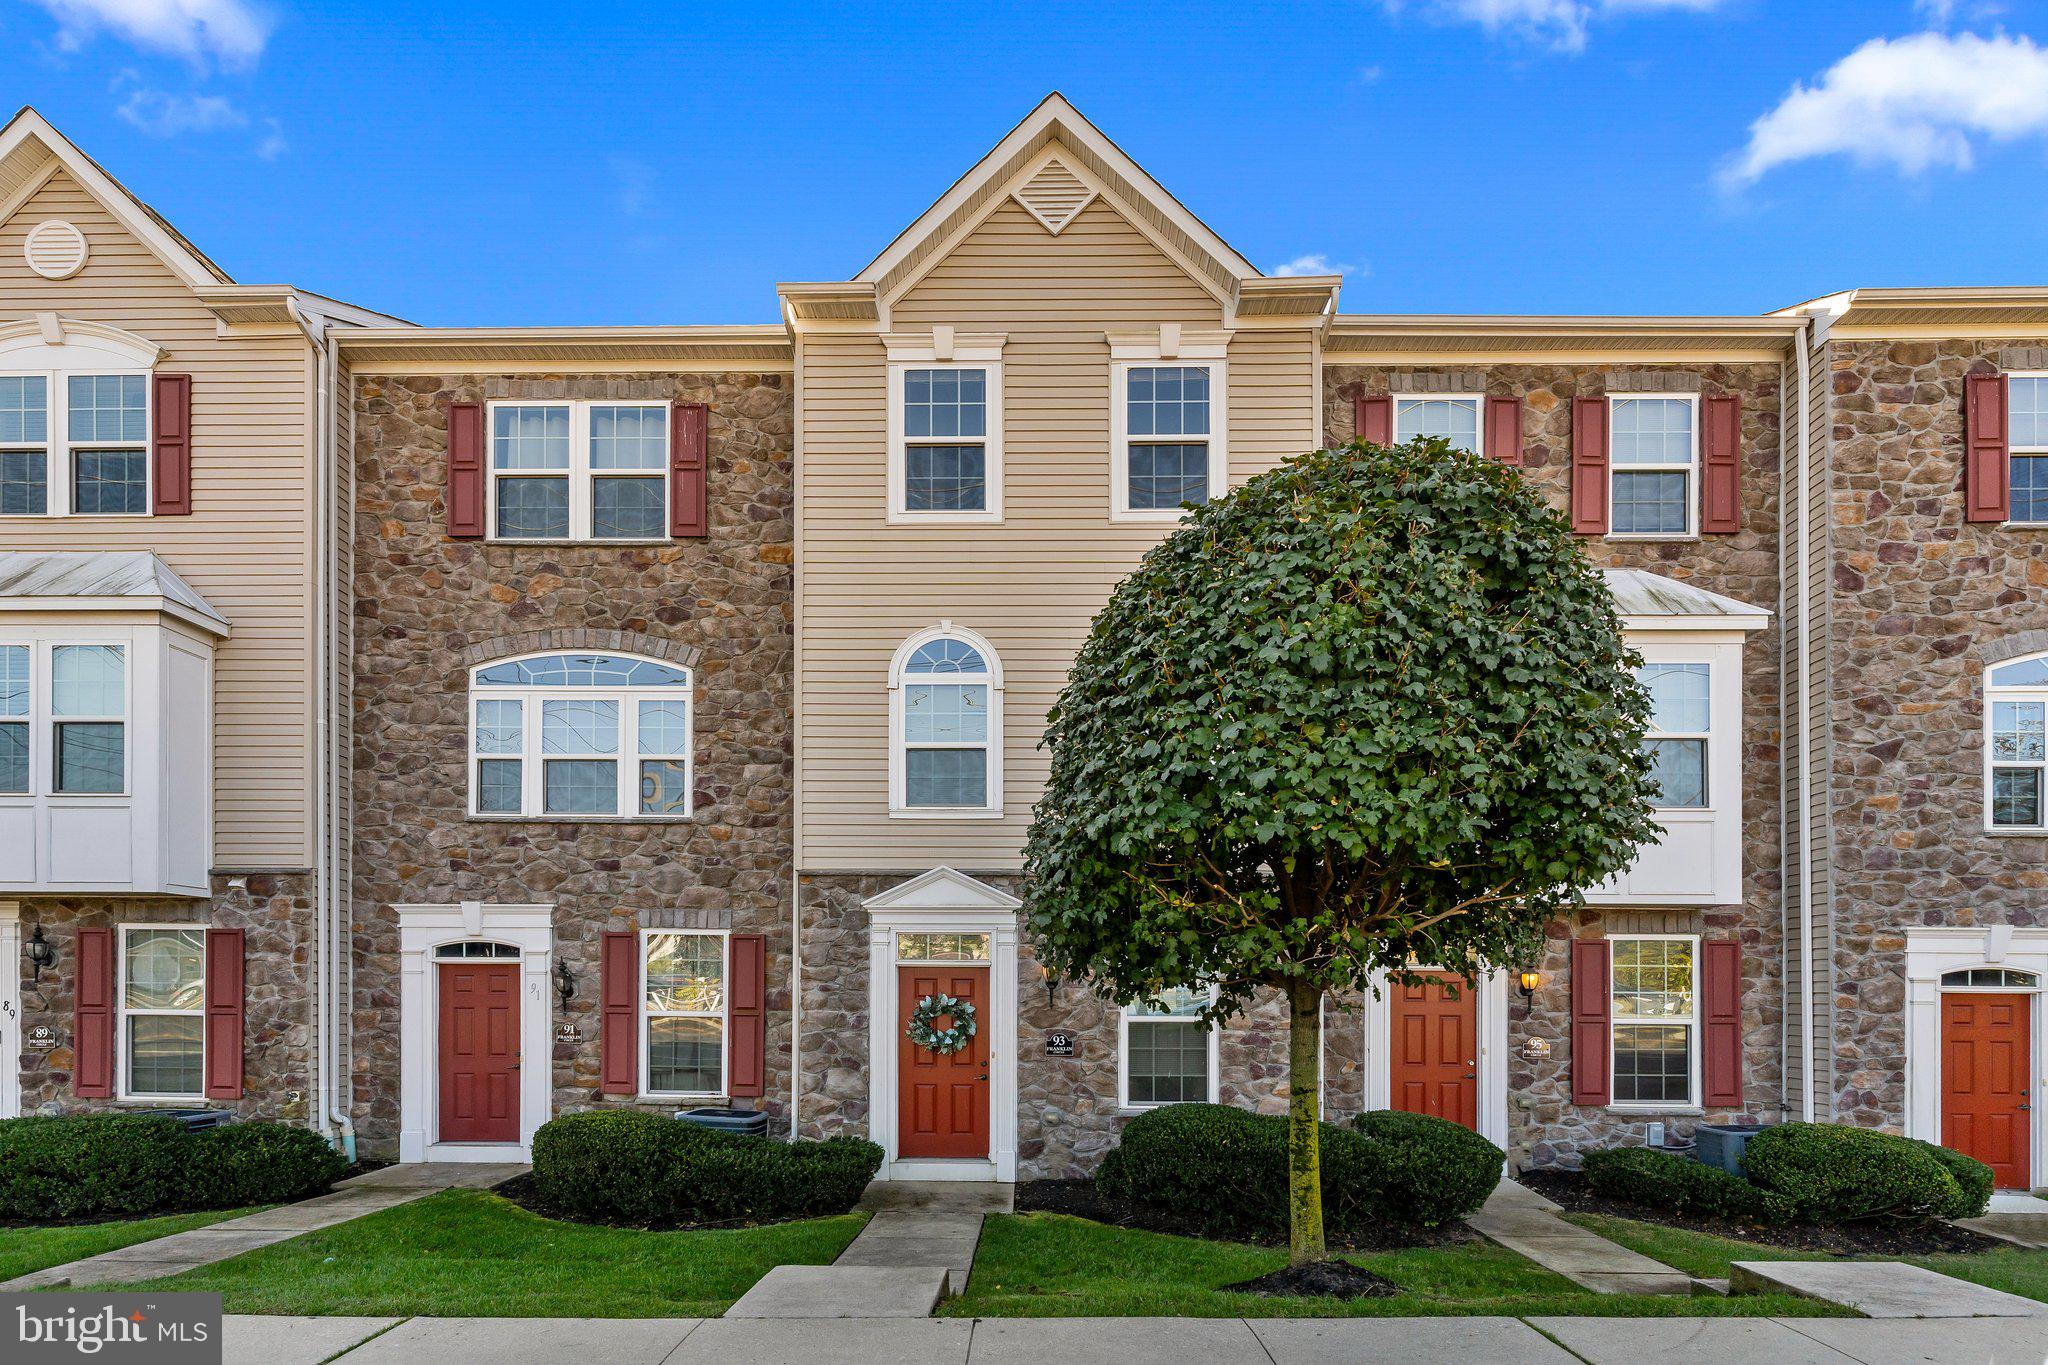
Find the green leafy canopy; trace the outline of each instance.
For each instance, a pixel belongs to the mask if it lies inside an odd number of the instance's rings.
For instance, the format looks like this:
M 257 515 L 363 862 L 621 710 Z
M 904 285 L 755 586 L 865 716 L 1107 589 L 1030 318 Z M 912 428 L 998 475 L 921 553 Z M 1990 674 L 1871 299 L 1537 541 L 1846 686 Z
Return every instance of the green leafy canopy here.
M 1149 999 L 1173 985 L 1216 984 L 1215 1018 L 1244 1005 L 1254 990 L 1303 980 L 1324 990 L 1363 989 L 1373 968 L 1398 972 L 1412 962 L 1513 968 L 1532 959 L 1546 921 L 1621 868 L 1656 834 L 1641 744 L 1649 709 L 1607 589 L 1560 517 L 1511 467 L 1430 439 L 1388 449 L 1361 442 L 1302 455 L 1200 510 L 1144 557 L 1096 618 L 1049 719 L 1050 779 L 1027 840 L 1028 927 L 1050 972 L 1091 981 L 1119 1000 Z

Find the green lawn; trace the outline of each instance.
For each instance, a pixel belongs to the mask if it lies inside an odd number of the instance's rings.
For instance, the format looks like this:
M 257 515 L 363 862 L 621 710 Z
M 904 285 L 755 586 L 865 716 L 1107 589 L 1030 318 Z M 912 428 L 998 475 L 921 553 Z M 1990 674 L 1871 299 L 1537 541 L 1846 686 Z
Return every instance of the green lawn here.
M 251 1208 L 178 1214 L 141 1219 L 54 1227 L 0 1229 L 0 1281 L 41 1269 L 215 1223 L 247 1213 Z
M 545 1219 L 486 1191 L 452 1190 L 186 1273 L 150 1282 L 148 1289 L 223 1293 L 229 1313 L 340 1315 L 660 1317 L 717 1316 L 776 1264 L 829 1264 L 866 1222 L 861 1214 L 736 1230 L 647 1232 L 596 1227 Z
M 1823 1253 L 1773 1247 L 1611 1216 L 1570 1213 L 1568 1219 L 1636 1251 L 1699 1277 L 1727 1277 L 1731 1261 L 1834 1259 Z M 1877 1259 L 1899 1259 L 1989 1287 L 2048 1302 L 2048 1252 L 2014 1247 L 1971 1254 L 1940 1254 Z
M 1271 1299 L 1219 1291 L 1221 1285 L 1250 1279 L 1285 1265 L 1284 1251 L 1136 1231 L 1054 1214 L 992 1216 L 986 1221 L 968 1292 L 940 1310 L 951 1316 L 1411 1316 L 1457 1314 L 1540 1315 L 1831 1315 L 1828 1306 L 1788 1296 L 1703 1297 L 1602 1295 L 1591 1293 L 1505 1249 L 1483 1242 L 1348 1257 L 1401 1285 L 1408 1293 L 1385 1299 Z

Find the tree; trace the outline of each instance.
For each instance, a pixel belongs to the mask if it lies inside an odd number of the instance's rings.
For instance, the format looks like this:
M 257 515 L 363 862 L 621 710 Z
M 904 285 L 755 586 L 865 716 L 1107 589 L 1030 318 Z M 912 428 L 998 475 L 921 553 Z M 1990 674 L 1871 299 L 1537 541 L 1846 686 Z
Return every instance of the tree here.
M 1292 1261 L 1324 1257 L 1318 1127 L 1319 1007 L 1327 992 L 1368 990 L 1376 969 L 1402 981 L 1413 963 L 1436 963 L 1472 974 L 1531 962 L 1546 923 L 1627 863 L 1654 834 L 1641 741 L 1649 711 L 1608 592 L 1561 519 L 1512 468 L 1432 439 L 1389 448 L 1359 443 L 1300 456 L 1196 512 L 1142 559 L 1095 620 L 1049 719 L 1050 779 L 1027 840 L 1028 929 L 1048 970 L 1129 1003 L 1178 986 L 1214 986 L 1211 1023 L 1244 1009 L 1262 989 L 1282 993 L 1290 1011 L 1289 1164 Z

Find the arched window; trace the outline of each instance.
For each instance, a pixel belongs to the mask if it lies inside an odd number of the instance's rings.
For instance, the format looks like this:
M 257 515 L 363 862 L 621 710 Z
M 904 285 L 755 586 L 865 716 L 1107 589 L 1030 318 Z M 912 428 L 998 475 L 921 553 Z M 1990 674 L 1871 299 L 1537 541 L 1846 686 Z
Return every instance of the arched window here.
M 2044 784 L 2048 782 L 2048 655 L 2036 655 L 1991 666 L 1986 673 L 1986 741 L 1987 823 L 1994 829 L 2048 829 Z
M 890 804 L 892 814 L 915 817 L 986 818 L 1002 814 L 1001 749 L 1003 688 L 999 661 L 987 642 L 973 633 L 946 622 L 910 637 L 898 650 L 891 667 L 891 739 Z
M 566 819 L 626 818 L 655 820 L 687 818 L 692 812 L 692 678 L 688 669 L 670 663 L 614 654 L 554 653 L 505 660 L 477 667 L 471 677 L 471 812 L 476 815 Z

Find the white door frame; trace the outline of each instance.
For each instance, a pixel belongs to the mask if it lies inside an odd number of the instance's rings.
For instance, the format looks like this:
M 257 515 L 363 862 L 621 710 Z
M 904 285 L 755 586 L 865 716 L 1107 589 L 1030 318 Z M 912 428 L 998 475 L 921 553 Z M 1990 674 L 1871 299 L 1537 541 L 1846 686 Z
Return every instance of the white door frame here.
M 1475 1028 L 1478 1043 L 1476 1113 L 1479 1134 L 1503 1149 L 1507 1147 L 1508 974 L 1496 971 L 1483 974 L 1475 987 Z M 1383 973 L 1372 974 L 1371 995 L 1364 1004 L 1364 1103 L 1367 1111 L 1391 1108 L 1392 1011 L 1393 991 Z
M 1021 900 L 947 867 L 938 867 L 863 902 L 869 916 L 870 1138 L 885 1149 L 878 1180 L 991 1180 L 1010 1183 L 1016 1179 L 1017 1145 L 1019 938 L 1016 920 Z M 901 1159 L 898 1153 L 898 934 L 919 932 L 986 933 L 990 935 L 989 996 L 982 1025 L 987 1039 L 990 1076 L 990 1156 L 985 1159 Z
M 552 1074 L 552 905 L 499 905 L 471 901 L 453 905 L 397 905 L 401 960 L 401 1161 L 498 1162 L 530 1160 L 532 1135 L 551 1114 Z M 520 1139 L 515 1143 L 443 1143 L 438 1140 L 438 977 L 434 950 L 444 945 L 469 941 L 508 942 L 520 950 Z
M 0 1120 L 20 1117 L 20 1059 L 23 1043 L 22 1033 L 23 1001 L 20 976 L 22 949 L 20 927 L 20 906 L 18 901 L 0 901 Z
M 1950 971 L 1972 968 L 2000 968 L 2034 973 L 2038 982 L 2048 982 L 2048 928 L 2019 928 L 2007 924 L 1978 927 L 1907 928 L 1905 1028 L 1906 1111 L 1903 1117 L 1906 1136 L 1937 1144 L 1941 1142 L 1941 976 Z M 2031 990 L 2004 987 L 1994 993 L 2030 995 L 2029 1160 L 2029 1178 L 2039 1186 L 2048 1172 L 2048 1124 L 2038 1121 L 2048 1100 L 2048 1000 L 2039 984 Z

